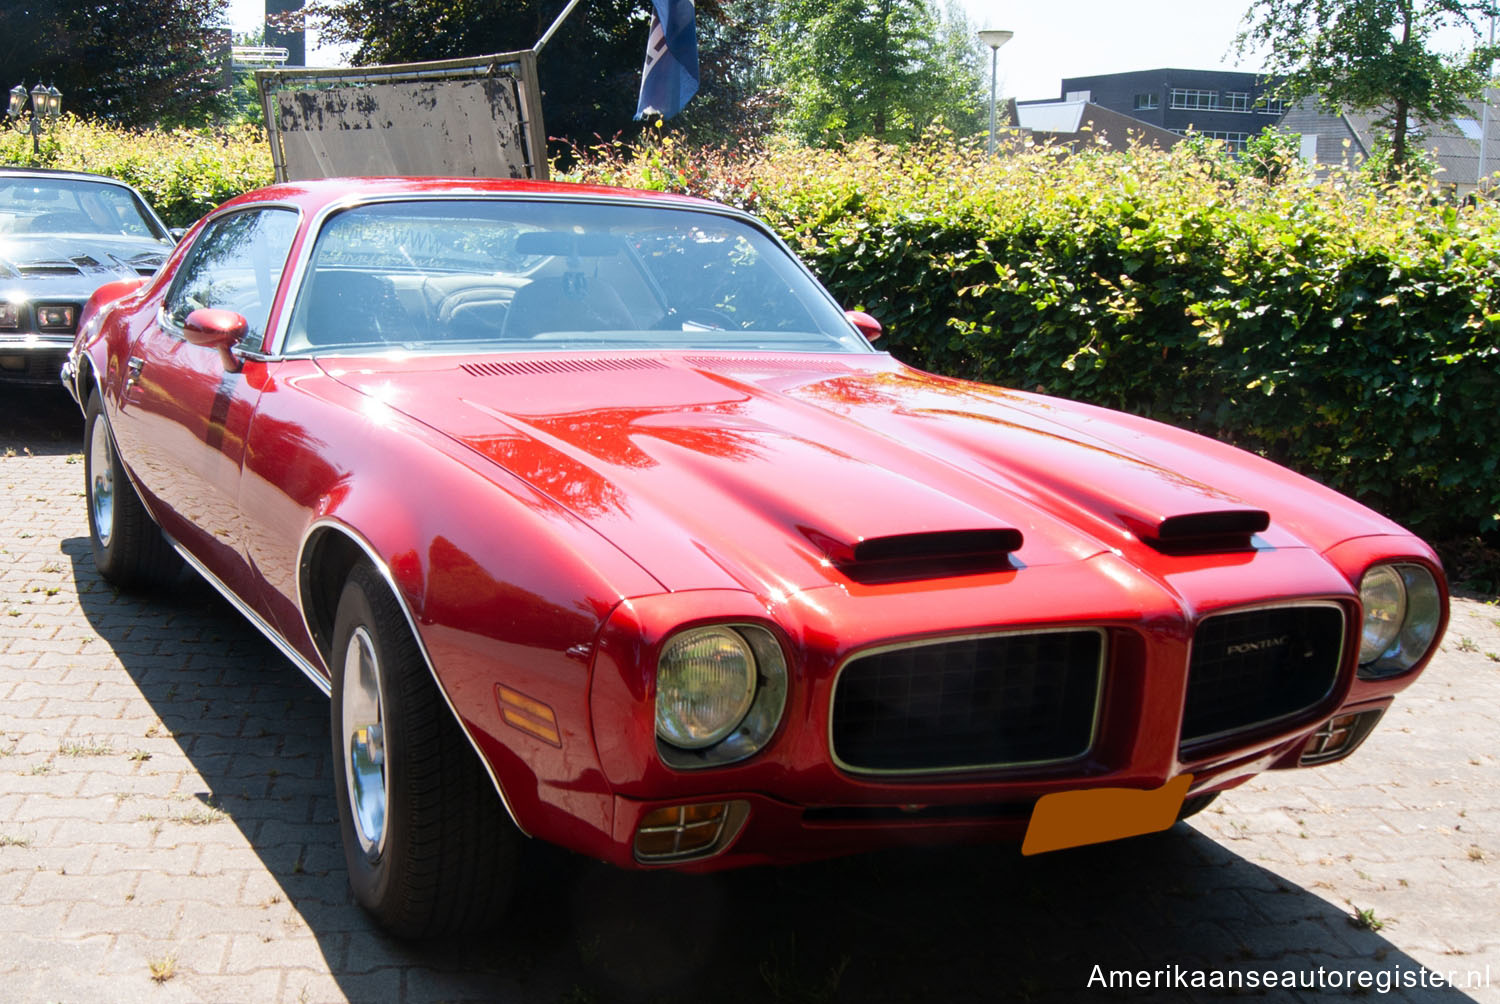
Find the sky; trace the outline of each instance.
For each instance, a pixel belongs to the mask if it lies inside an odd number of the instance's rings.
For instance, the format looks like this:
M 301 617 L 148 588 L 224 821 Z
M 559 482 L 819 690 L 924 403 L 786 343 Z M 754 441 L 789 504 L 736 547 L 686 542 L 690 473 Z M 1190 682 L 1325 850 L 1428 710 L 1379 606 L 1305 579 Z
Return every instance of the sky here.
M 1256 72 L 1262 68 L 1252 53 L 1239 60 L 1230 52 L 1249 4 L 1223 0 L 1055 0 L 1042 3 L 1013 0 L 962 0 L 961 4 L 976 28 L 1010 29 L 1015 36 L 998 51 L 999 95 L 1024 99 L 1061 98 L 1060 81 L 1064 77 L 1160 68 L 1247 70 Z
M 1044 99 L 1061 97 L 1060 81 L 1064 77 L 1160 68 L 1262 70 L 1261 61 L 1252 53 L 1240 58 L 1231 52 L 1250 0 L 968 0 L 956 0 L 975 27 L 1013 30 L 1015 36 L 998 51 L 999 94 L 1003 98 Z M 263 22 L 264 0 L 229 0 L 230 25 L 237 31 L 253 30 Z M 339 65 L 342 57 L 336 48 L 320 48 L 309 34 L 309 64 L 326 66 Z M 1441 48 L 1466 49 L 1473 41 L 1466 32 L 1452 31 L 1441 36 Z M 572 16 L 587 17 L 589 4 L 584 0 Z M 564 0 L 554 0 L 560 12 Z
M 1247 66 L 1223 60 L 1239 28 L 1246 4 L 1228 0 L 1054 0 L 1044 3 L 1010 0 L 960 0 L 976 28 L 1005 28 L 1016 32 L 1012 40 L 998 51 L 1000 96 L 1024 99 L 1060 97 L 1060 77 L 1166 67 L 1204 69 L 1260 69 L 1251 58 Z M 256 27 L 263 21 L 264 0 L 229 0 L 231 26 L 238 32 Z M 334 65 L 338 53 L 310 47 L 309 63 Z M 588 16 L 586 0 L 572 17 Z

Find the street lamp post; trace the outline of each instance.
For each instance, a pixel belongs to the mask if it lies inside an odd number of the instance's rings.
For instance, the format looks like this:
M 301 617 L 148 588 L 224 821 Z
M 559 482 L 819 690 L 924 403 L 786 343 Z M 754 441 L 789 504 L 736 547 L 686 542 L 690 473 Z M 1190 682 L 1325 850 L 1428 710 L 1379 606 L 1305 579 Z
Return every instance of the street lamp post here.
M 1011 39 L 1014 33 L 1008 30 L 986 29 L 978 32 L 979 39 L 992 49 L 991 91 L 989 113 L 988 153 L 993 157 L 996 147 L 996 111 L 997 87 L 998 49 Z
M 1479 160 L 1476 181 L 1476 190 L 1482 194 L 1484 189 L 1487 145 L 1489 131 L 1491 87 L 1494 75 L 1494 66 L 1492 62 L 1490 76 L 1482 90 L 1483 108 L 1481 124 L 1478 156 Z M 1489 42 L 1492 47 L 1495 43 L 1496 29 L 1496 18 L 1493 14 L 1490 18 L 1489 33 Z
M 63 95 L 55 87 L 38 84 L 28 93 L 23 83 L 10 89 L 7 113 L 13 127 L 22 134 L 29 132 L 33 139 L 34 153 L 40 154 L 39 137 L 44 131 L 54 125 L 60 114 Z M 23 122 L 21 118 L 30 97 L 31 113 L 29 121 Z

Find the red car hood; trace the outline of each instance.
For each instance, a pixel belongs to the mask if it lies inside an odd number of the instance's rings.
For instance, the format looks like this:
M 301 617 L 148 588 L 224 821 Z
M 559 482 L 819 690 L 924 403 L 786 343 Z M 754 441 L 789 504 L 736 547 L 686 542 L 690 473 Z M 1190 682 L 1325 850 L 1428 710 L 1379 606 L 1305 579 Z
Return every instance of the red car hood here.
M 330 375 L 456 440 L 561 503 L 628 554 L 670 590 L 740 586 L 767 597 L 858 578 L 861 559 L 911 558 L 917 574 L 940 575 L 956 549 L 990 549 L 1005 569 L 1074 562 L 1111 550 L 1144 565 L 1182 548 L 1213 551 L 1216 540 L 1243 549 L 1253 532 L 1258 546 L 1324 548 L 1349 537 L 1405 532 L 1380 516 L 1281 468 L 1212 441 L 1150 422 L 1061 400 L 933 377 L 879 355 L 775 356 L 682 355 L 663 356 L 325 359 Z

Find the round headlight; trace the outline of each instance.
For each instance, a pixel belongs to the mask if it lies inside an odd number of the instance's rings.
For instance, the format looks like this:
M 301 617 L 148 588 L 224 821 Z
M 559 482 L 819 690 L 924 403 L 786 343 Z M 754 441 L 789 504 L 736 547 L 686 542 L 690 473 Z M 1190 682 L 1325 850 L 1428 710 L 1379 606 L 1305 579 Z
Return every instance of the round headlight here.
M 1400 646 L 1407 668 L 1424 656 L 1435 640 L 1437 630 L 1442 618 L 1442 598 L 1435 579 L 1427 569 L 1416 565 L 1401 565 L 1399 569 L 1407 593 L 1407 615 L 1400 638 Z
M 724 626 L 689 630 L 671 639 L 663 649 L 658 664 L 656 706 L 656 732 L 663 741 L 684 749 L 700 749 L 716 744 L 731 734 L 751 708 L 755 693 L 757 670 L 752 647 L 740 633 Z
M 1434 575 L 1425 566 L 1404 563 L 1392 566 L 1378 566 L 1367 572 L 1361 584 L 1361 598 L 1365 606 L 1365 618 L 1360 657 L 1359 675 L 1365 679 L 1381 679 L 1406 672 L 1424 658 L 1437 640 L 1437 631 L 1443 620 L 1445 607 L 1441 590 Z M 1400 616 L 1393 629 L 1391 619 L 1397 609 Z M 1400 605 L 1393 606 L 1398 596 Z
M 1362 665 L 1373 661 L 1389 650 L 1399 637 L 1406 615 L 1406 590 L 1401 577 L 1394 567 L 1381 565 L 1367 571 L 1360 583 L 1360 598 L 1364 614 L 1359 661 Z

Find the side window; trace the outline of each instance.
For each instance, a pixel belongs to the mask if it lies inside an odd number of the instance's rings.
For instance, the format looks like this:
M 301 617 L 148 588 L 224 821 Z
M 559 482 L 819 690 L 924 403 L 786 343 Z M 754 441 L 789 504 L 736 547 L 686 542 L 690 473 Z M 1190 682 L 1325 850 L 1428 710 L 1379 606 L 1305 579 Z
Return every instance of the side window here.
M 245 348 L 260 349 L 270 310 L 297 228 L 297 215 L 293 210 L 270 208 L 235 213 L 216 220 L 199 236 L 177 275 L 163 306 L 169 320 L 180 328 L 193 310 L 209 307 L 236 311 L 248 320 Z

